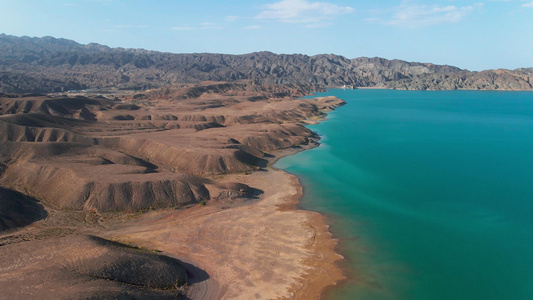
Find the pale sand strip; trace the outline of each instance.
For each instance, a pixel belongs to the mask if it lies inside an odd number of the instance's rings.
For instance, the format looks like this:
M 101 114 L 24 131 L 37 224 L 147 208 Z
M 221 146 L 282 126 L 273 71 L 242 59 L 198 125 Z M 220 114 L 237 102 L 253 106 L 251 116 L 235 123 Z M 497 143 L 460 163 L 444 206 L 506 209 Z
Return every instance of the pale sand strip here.
M 255 172 L 251 175 L 228 175 L 224 180 L 242 182 L 264 191 L 262 199 L 251 204 L 224 209 L 215 205 L 200 206 L 185 210 L 156 212 L 148 213 L 135 221 L 135 226 L 127 225 L 107 233 L 106 236 L 153 249 L 158 249 L 169 255 L 184 259 L 204 270 L 211 276 L 210 280 L 191 288 L 192 298 L 217 299 L 317 299 L 326 286 L 332 285 L 344 278 L 341 271 L 334 263 L 343 258 L 334 251 L 337 241 L 332 239 L 323 217 L 317 213 L 295 209 L 295 205 L 303 192 L 296 177 L 282 171 L 270 169 L 264 172 Z

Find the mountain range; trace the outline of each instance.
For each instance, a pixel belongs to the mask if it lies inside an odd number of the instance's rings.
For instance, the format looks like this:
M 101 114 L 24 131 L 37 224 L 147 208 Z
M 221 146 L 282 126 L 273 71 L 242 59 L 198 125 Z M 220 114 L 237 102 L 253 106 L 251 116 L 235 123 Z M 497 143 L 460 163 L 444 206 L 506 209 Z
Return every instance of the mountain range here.
M 269 52 L 258 52 L 240 55 L 215 54 L 209 53 L 179 54 L 136 49 L 112 48 L 94 43 L 83 45 L 71 40 L 48 37 L 22 37 L 0 34 L 0 93 L 37 93 L 60 92 L 71 90 L 113 88 L 129 90 L 143 90 L 178 84 L 193 84 L 205 81 L 234 81 L 249 80 L 254 83 L 271 85 L 282 84 L 311 86 L 317 89 L 347 86 L 360 87 L 375 87 L 417 90 L 444 90 L 463 89 L 486 90 L 533 90 L 533 68 L 523 68 L 512 70 L 503 69 L 474 72 L 452 66 L 378 58 L 361 57 L 352 59 L 332 54 L 310 56 L 299 54 L 276 54 Z

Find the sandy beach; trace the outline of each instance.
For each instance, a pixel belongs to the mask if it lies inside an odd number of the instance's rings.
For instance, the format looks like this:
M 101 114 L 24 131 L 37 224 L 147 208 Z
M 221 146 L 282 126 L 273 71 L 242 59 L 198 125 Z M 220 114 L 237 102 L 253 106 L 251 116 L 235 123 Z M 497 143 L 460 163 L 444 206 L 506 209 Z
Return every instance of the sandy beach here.
M 198 206 L 187 210 L 154 212 L 144 215 L 135 221 L 136 226 L 132 227 L 127 224 L 107 233 L 105 237 L 163 251 L 163 253 L 191 263 L 206 271 L 211 282 L 200 284 L 193 284 L 187 295 L 193 299 L 318 299 L 324 288 L 344 278 L 340 270 L 334 263 L 342 258 L 334 249 L 337 241 L 332 238 L 324 221 L 324 217 L 317 213 L 295 209 L 296 205 L 303 192 L 296 177 L 285 172 L 269 168 L 268 170 L 256 172 L 251 175 L 228 175 L 225 180 L 242 182 L 264 191 L 260 200 L 230 208 L 218 205 Z

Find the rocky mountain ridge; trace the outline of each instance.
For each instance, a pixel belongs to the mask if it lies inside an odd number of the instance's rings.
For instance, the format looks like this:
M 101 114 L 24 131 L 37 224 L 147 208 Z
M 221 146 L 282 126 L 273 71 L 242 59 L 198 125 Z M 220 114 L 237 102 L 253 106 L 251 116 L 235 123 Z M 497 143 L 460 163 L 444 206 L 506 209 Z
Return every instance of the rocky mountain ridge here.
M 112 48 L 94 43 L 83 45 L 67 39 L 18 37 L 0 34 L 0 92 L 9 93 L 19 93 L 36 92 L 42 93 L 84 89 L 97 89 L 111 87 L 126 89 L 143 90 L 176 84 L 191 83 L 195 84 L 204 81 L 230 81 L 250 80 L 259 84 L 273 85 L 278 84 L 309 85 L 317 89 L 347 85 L 357 87 L 379 87 L 422 90 L 467 89 L 523 90 L 533 89 L 533 68 L 510 70 L 490 70 L 479 72 L 473 72 L 452 66 L 364 57 L 349 59 L 335 54 L 323 54 L 312 56 L 297 54 L 276 54 L 269 52 L 258 52 L 241 55 L 213 54 L 209 53 L 178 54 L 136 49 Z

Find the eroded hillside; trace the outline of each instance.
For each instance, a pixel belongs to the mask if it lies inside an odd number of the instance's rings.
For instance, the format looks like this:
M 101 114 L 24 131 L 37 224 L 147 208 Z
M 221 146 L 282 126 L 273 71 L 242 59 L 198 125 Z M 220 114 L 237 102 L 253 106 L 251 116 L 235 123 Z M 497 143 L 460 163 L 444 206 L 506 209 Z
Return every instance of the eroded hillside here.
M 104 98 L 35 96 L 3 97 L 0 103 L 0 119 L 1 163 L 6 166 L 0 181 L 4 187 L 23 192 L 61 209 L 108 211 L 136 211 L 149 208 L 175 207 L 205 201 L 225 190 L 208 176 L 240 172 L 250 172 L 264 166 L 270 152 L 298 145 L 308 145 L 314 137 L 313 133 L 297 123 L 323 114 L 323 110 L 330 109 L 342 103 L 334 99 L 305 100 L 292 100 L 290 90 L 279 91 L 272 87 L 272 93 L 256 92 L 256 87 L 245 84 L 214 84 L 152 92 L 137 98 L 149 99 L 149 102 L 111 100 Z M 238 194 L 245 191 L 234 191 Z
M 206 80 L 236 82 L 243 80 L 251 80 L 259 85 L 266 84 L 270 85 L 283 84 L 305 86 L 309 89 L 320 89 L 326 87 L 337 87 L 345 85 L 359 87 L 381 87 L 407 89 L 533 89 L 532 69 L 502 70 L 490 70 L 482 72 L 471 72 L 453 66 L 385 59 L 377 57 L 370 58 L 364 57 L 349 59 L 340 55 L 324 54 L 310 56 L 299 54 L 276 54 L 269 52 L 259 52 L 241 55 L 212 54 L 208 53 L 196 54 L 177 54 L 137 49 L 112 48 L 96 44 L 82 45 L 70 40 L 49 37 L 39 38 L 17 37 L 0 34 L 0 92 L 9 93 L 42 92 L 60 92 L 71 90 L 113 88 L 143 90 L 162 87 L 171 84 L 197 84 Z
M 117 226 L 137 228 L 133 220 L 147 211 L 180 209 L 213 203 L 217 207 L 241 205 L 260 197 L 262 189 L 225 178 L 229 174 L 241 174 L 245 176 L 261 171 L 281 150 L 313 145 L 317 137 L 301 124 L 320 119 L 325 113 L 345 103 L 337 98 L 296 99 L 303 92 L 293 86 L 258 86 L 249 82 L 231 83 L 207 83 L 199 85 L 170 87 L 143 92 L 93 97 L 62 94 L 50 95 L 0 95 L 0 254 L 4 257 L 0 277 L 0 288 L 13 297 L 38 295 L 53 300 L 58 295 L 49 290 L 67 288 L 66 298 L 103 297 L 174 297 L 182 293 L 186 275 L 175 260 L 108 241 L 97 237 Z M 164 272 L 148 272 L 146 268 L 160 267 Z M 18 265 L 19 260 L 34 261 L 30 264 Z M 49 278 L 44 286 L 39 282 L 42 277 Z M 48 259 L 41 258 L 46 251 Z

